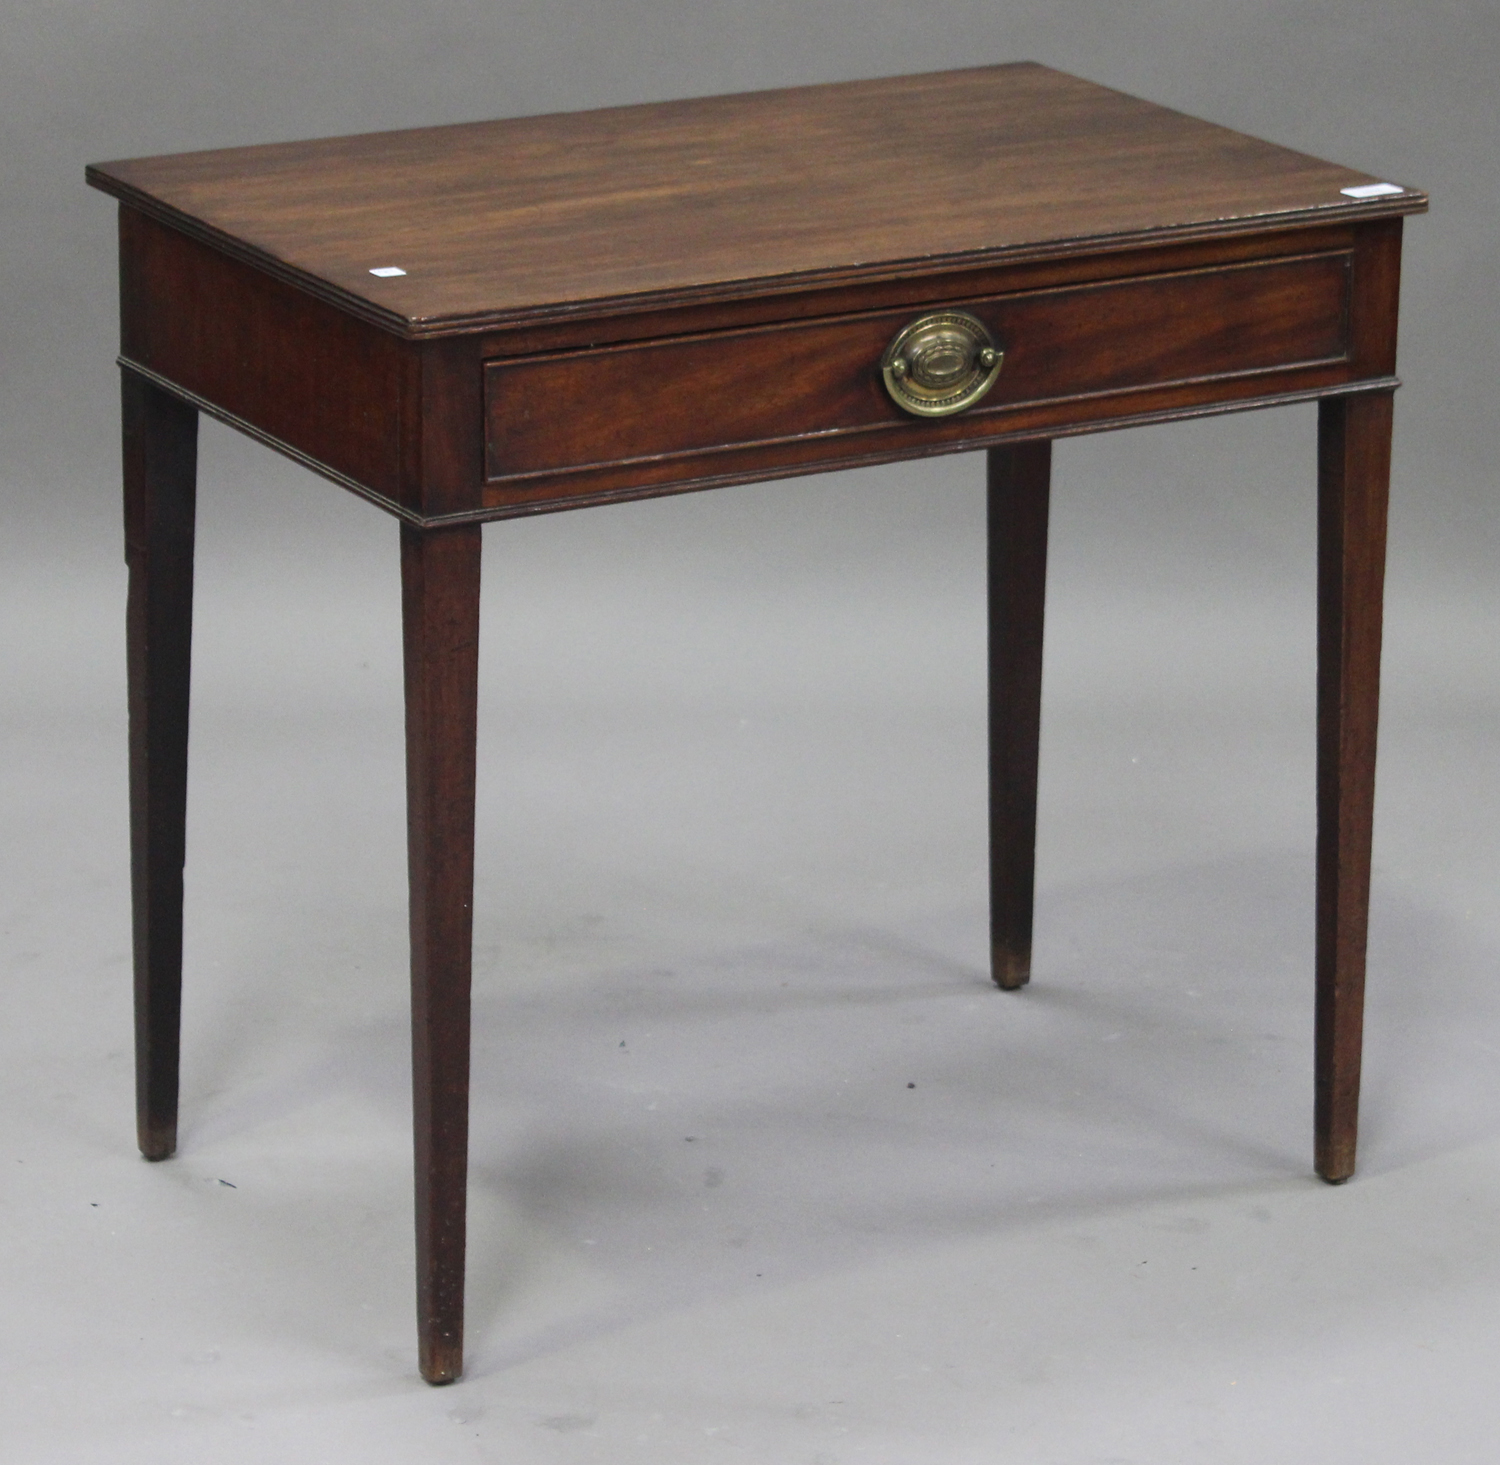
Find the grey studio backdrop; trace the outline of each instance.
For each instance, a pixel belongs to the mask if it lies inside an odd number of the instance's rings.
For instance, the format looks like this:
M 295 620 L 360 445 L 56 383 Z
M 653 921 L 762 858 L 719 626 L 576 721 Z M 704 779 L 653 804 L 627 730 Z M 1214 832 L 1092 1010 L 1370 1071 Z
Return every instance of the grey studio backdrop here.
M 757 3 L 76 0 L 5 7 L 0 34 L 0 422 L 5 1022 L 0 1027 L 0 1460 L 24 1462 L 1009 1462 L 1450 1462 L 1492 1459 L 1500 1319 L 1500 684 L 1495 402 L 1500 15 L 1494 3 Z M 1044 700 L 1036 977 L 1021 996 L 985 984 L 982 456 L 970 455 L 493 526 L 485 533 L 468 1378 L 439 1392 L 416 1381 L 412 1301 L 399 618 L 395 522 L 212 422 L 202 428 L 181 1154 L 155 1167 L 133 1153 L 113 208 L 82 185 L 86 160 L 609 104 L 1029 58 L 1432 192 L 1434 213 L 1409 222 L 1389 567 L 1361 1174 L 1339 1191 L 1310 1178 L 1315 420 L 1310 406 L 1065 442 L 1056 453 Z

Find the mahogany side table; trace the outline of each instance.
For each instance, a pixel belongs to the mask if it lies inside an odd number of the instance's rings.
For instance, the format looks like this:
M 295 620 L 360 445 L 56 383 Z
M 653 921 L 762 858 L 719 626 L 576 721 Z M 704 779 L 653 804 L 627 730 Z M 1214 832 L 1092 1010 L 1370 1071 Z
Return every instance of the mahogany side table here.
M 1030 63 L 927 75 L 99 164 L 87 179 L 119 199 L 138 1124 L 143 1154 L 161 1160 L 175 1150 L 197 418 L 206 411 L 380 506 L 399 519 L 404 626 L 420 1368 L 434 1384 L 460 1376 L 462 1356 L 480 526 L 490 520 L 961 450 L 988 448 L 991 905 L 994 980 L 1013 989 L 1029 979 L 1044 584 L 1052 438 L 1311 399 L 1319 408 L 1315 1156 L 1318 1173 L 1336 1183 L 1354 1170 L 1402 216 L 1426 209 L 1423 194 L 1247 137 Z

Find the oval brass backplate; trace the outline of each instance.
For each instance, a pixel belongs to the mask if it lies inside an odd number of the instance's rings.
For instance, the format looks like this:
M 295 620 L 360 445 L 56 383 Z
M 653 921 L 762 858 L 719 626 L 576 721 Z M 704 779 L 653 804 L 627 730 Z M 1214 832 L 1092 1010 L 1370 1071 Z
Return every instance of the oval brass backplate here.
M 982 322 L 964 311 L 931 312 L 907 325 L 890 341 L 880 364 L 888 394 L 903 410 L 919 416 L 939 417 L 955 414 L 978 402 L 992 387 L 1003 365 L 1003 354 Z

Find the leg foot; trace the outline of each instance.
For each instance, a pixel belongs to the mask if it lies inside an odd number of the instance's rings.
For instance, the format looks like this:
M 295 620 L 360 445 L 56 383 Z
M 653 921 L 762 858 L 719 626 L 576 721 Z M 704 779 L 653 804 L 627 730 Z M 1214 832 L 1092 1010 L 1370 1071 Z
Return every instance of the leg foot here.
M 404 525 L 401 530 L 406 701 L 418 1326 L 421 1374 L 431 1384 L 452 1382 L 462 1373 L 465 1244 L 480 556 L 480 526 L 423 530 Z
M 993 981 L 1003 989 L 1015 990 L 1029 982 L 1032 944 L 1043 623 L 1050 486 L 1051 442 L 1044 441 L 992 449 L 988 453 L 989 715 L 990 802 L 990 895 Z
M 176 1150 L 184 865 L 196 471 L 197 410 L 126 369 L 122 375 L 126 556 L 129 572 L 127 638 L 137 1127 L 140 1150 L 149 1160 L 165 1159 Z
M 1315 1087 L 1315 1163 L 1318 1174 L 1333 1184 L 1347 1180 L 1355 1170 L 1381 648 L 1383 582 L 1392 415 L 1391 393 L 1369 393 L 1320 403 L 1319 442 L 1318 826 L 1317 851 Z

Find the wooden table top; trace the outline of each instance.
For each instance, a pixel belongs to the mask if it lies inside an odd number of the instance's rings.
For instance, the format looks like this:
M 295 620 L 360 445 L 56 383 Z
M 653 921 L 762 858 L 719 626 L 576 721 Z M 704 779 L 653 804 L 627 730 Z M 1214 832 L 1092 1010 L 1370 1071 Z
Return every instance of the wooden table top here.
M 404 336 L 432 336 L 611 309 L 694 303 L 824 284 L 909 277 L 941 269 L 1422 211 L 1427 199 L 1417 191 L 1354 200 L 1340 189 L 1380 181 L 1029 62 L 959 71 L 104 163 L 87 170 L 93 186 Z M 395 266 L 407 273 L 382 279 L 370 270 Z

